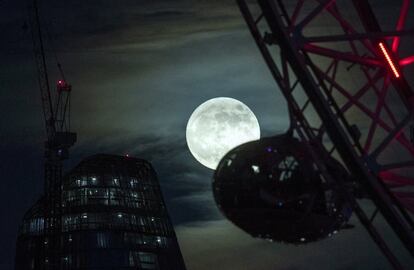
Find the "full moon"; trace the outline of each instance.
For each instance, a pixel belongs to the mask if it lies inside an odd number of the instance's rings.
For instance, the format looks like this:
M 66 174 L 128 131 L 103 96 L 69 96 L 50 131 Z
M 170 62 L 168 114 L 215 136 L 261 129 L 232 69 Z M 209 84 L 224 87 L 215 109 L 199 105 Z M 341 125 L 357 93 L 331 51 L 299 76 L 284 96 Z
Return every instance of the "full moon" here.
M 209 100 L 203 103 L 196 108 L 189 119 L 186 129 L 186 141 L 191 153 L 200 163 L 209 168 L 215 170 L 221 159 L 227 152 L 239 145 L 249 141 L 260 139 L 260 127 L 257 119 L 252 111 L 243 103 L 233 98 L 221 97 L 217 97 Z

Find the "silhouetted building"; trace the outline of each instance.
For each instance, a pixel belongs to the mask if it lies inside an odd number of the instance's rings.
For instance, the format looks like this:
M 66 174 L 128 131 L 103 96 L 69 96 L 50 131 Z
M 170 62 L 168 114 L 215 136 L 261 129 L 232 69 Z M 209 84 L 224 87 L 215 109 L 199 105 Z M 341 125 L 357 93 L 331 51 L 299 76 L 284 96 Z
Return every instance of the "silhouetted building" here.
M 172 225 L 167 212 L 155 171 L 147 161 L 134 158 L 100 154 L 87 158 L 64 177 L 62 195 L 62 232 L 60 236 L 60 269 L 135 269 L 184 270 L 185 266 Z M 16 269 L 43 269 L 47 259 L 42 256 L 43 245 L 49 244 L 42 235 L 44 221 L 42 216 L 43 203 L 41 198 L 26 214 L 23 221 L 17 243 L 16 262 Z

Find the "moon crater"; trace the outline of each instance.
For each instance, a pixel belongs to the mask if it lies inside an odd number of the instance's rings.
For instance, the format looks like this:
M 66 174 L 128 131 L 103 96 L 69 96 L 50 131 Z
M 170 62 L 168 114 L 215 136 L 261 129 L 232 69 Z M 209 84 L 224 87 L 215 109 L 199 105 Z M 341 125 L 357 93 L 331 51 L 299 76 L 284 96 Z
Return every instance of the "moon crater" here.
M 187 144 L 192 154 L 200 163 L 209 168 L 215 169 L 223 156 L 229 151 L 235 147 L 246 142 L 259 139 L 260 137 L 260 127 L 257 119 L 252 111 L 244 104 L 236 99 L 224 97 L 220 97 L 206 101 L 196 108 L 192 114 L 187 124 L 186 133 Z

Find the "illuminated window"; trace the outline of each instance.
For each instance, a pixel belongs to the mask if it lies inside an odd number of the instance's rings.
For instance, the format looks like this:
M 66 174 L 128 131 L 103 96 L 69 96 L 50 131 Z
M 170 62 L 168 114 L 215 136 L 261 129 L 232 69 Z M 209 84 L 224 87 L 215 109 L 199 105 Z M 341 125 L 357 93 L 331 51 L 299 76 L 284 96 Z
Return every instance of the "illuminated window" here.
M 118 186 L 120 185 L 119 180 L 118 178 L 114 178 L 113 181 L 113 185 Z
M 91 176 L 91 183 L 92 185 L 96 185 L 97 183 L 97 177 L 93 176 L 92 178 Z
M 130 184 L 131 188 L 133 188 L 137 187 L 138 183 L 138 180 L 135 178 L 131 178 L 130 180 Z
M 146 252 L 138 252 L 139 254 L 140 265 L 142 269 L 158 269 L 158 267 L 157 256 L 154 254 Z
M 109 246 L 108 241 L 109 243 L 107 235 L 104 233 L 97 233 L 97 244 L 98 248 L 108 248 Z
M 68 267 L 72 262 L 72 257 L 71 255 L 67 255 L 62 257 L 62 263 L 66 266 L 64 267 Z
M 159 269 L 158 264 L 158 262 L 156 254 L 146 252 L 142 252 L 132 251 L 129 254 L 129 265 L 132 266 L 140 266 L 140 269 Z
M 260 173 L 260 169 L 258 165 L 252 165 L 251 167 L 254 173 L 256 174 Z
M 36 234 L 41 233 L 43 231 L 44 223 L 44 219 L 42 218 L 36 218 L 31 220 L 30 221 L 28 228 L 29 227 L 26 231 L 31 233 Z

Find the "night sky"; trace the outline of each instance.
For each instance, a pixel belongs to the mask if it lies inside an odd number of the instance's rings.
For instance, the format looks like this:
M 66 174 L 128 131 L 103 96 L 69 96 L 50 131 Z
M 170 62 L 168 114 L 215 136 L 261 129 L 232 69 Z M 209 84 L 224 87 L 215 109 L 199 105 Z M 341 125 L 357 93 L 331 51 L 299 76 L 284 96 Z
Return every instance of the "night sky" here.
M 343 231 L 332 238 L 304 246 L 284 245 L 253 239 L 225 220 L 216 207 L 211 193 L 211 180 L 213 171 L 206 168 L 193 159 L 185 143 L 185 126 L 192 112 L 199 104 L 213 97 L 224 96 L 235 98 L 249 106 L 258 118 L 263 136 L 278 134 L 286 130 L 289 123 L 286 104 L 270 74 L 247 28 L 234 0 L 124 0 L 120 1 L 100 0 L 81 0 L 63 1 L 41 0 L 40 5 L 42 19 L 48 26 L 52 42 L 69 82 L 73 85 L 72 100 L 72 130 L 78 133 L 78 141 L 72 151 L 68 169 L 83 158 L 96 153 L 126 154 L 149 160 L 157 171 L 169 211 L 173 221 L 188 270 L 222 270 L 241 269 L 245 270 L 314 269 L 389 269 L 388 265 L 365 231 L 353 216 L 350 223 L 356 225 L 355 229 Z M 43 187 L 42 150 L 45 133 L 40 97 L 33 58 L 30 33 L 23 27 L 27 19 L 26 0 L 0 0 L 0 151 L 1 155 L 0 170 L 0 270 L 11 270 L 14 266 L 15 243 L 18 226 L 25 212 L 41 195 Z M 56 73 L 54 57 L 51 53 L 49 67 L 52 79 Z M 401 251 L 401 256 L 409 261 L 409 255 Z M 390 232 L 386 237 L 394 239 Z

